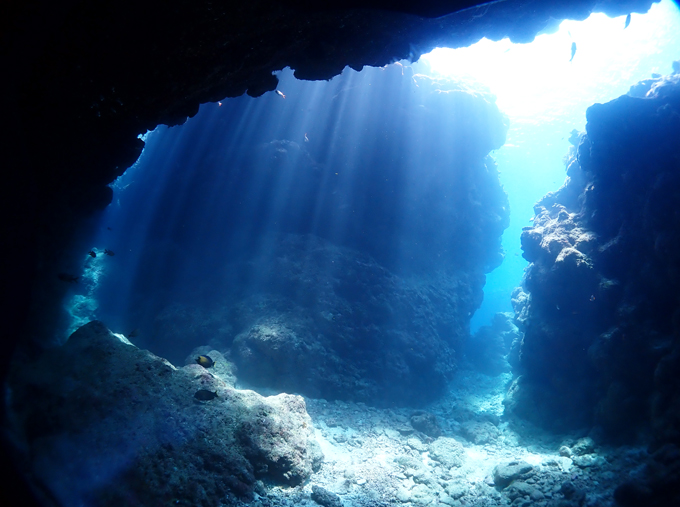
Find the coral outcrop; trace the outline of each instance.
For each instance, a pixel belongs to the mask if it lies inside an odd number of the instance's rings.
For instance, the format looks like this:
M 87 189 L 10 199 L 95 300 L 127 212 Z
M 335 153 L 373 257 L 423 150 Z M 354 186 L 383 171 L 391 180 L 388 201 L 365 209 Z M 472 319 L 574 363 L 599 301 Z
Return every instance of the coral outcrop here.
M 596 104 L 588 109 L 586 133 L 579 136 L 578 145 L 570 150 L 565 184 L 557 192 L 546 195 L 535 207 L 534 225 L 522 233 L 524 255 L 531 263 L 524 280 L 524 292 L 516 292 L 514 302 L 525 332 L 520 353 L 520 376 L 513 385 L 508 403 L 512 411 L 543 425 L 564 428 L 598 426 L 600 436 L 614 440 L 643 438 L 655 448 L 665 443 L 679 444 L 680 388 L 677 375 L 680 353 L 680 189 L 680 75 L 654 79 L 641 89 L 634 86 L 633 93 L 604 104 Z
M 195 505 L 216 506 L 250 498 L 257 478 L 280 484 L 297 485 L 308 479 L 322 458 L 303 399 L 287 394 L 265 398 L 251 391 L 237 391 L 212 372 L 195 363 L 178 369 L 163 359 L 136 347 L 120 335 L 113 335 L 101 322 L 93 321 L 74 332 L 64 346 L 46 353 L 36 360 L 26 359 L 15 369 L 10 380 L 9 410 L 11 435 L 27 470 L 38 488 L 64 505 Z

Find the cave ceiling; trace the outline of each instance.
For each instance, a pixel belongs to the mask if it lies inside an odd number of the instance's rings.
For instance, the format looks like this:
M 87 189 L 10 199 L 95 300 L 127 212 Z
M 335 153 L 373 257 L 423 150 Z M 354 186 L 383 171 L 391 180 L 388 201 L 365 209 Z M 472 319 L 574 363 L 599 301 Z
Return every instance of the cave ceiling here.
M 496 40 L 507 37 L 516 42 L 529 42 L 553 20 L 586 18 L 593 10 L 615 15 L 648 10 L 650 0 L 620 2 L 587 0 L 560 2 L 507 0 L 483 4 L 471 0 L 435 1 L 335 0 L 329 2 L 253 0 L 244 2 L 210 0 L 148 1 L 60 2 L 56 5 L 38 1 L 8 4 L 3 29 L 10 69 L 7 98 L 13 101 L 9 110 L 17 115 L 18 132 L 39 128 L 50 133 L 40 139 L 41 153 L 26 149 L 33 170 L 42 170 L 50 188 L 62 185 L 65 172 L 70 175 L 67 181 L 98 185 L 109 183 L 135 161 L 143 145 L 136 136 L 160 124 L 177 125 L 196 113 L 200 104 L 246 94 L 257 97 L 277 86 L 275 72 L 289 66 L 301 80 L 327 80 L 338 74 L 347 66 L 359 71 L 364 65 L 380 66 L 402 59 L 414 59 L 438 46 L 460 47 L 469 45 L 484 37 Z

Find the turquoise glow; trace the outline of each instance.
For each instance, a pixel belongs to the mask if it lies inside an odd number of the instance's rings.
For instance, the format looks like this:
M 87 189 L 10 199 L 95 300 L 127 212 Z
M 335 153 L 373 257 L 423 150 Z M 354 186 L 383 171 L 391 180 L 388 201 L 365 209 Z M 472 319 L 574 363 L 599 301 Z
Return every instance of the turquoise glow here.
M 508 194 L 511 208 L 511 222 L 503 237 L 506 258 L 502 265 L 487 277 L 484 303 L 473 319 L 473 329 L 486 324 L 495 311 L 511 311 L 509 295 L 513 287 L 519 284 L 526 262 L 521 258 L 520 237 L 522 227 L 531 225 L 532 205 L 548 192 L 557 190 L 564 180 L 565 170 L 562 160 L 569 147 L 568 139 L 571 129 L 585 130 L 585 110 L 594 103 L 606 102 L 626 93 L 632 84 L 651 77 L 652 73 L 667 74 L 671 72 L 671 62 L 680 58 L 680 10 L 672 0 L 663 0 L 644 14 L 632 14 L 630 24 L 625 30 L 625 16 L 609 18 L 603 14 L 594 14 L 584 21 L 563 21 L 555 33 L 540 35 L 530 44 L 514 44 L 507 39 L 496 42 L 484 39 L 469 47 L 457 49 L 439 48 L 423 56 L 415 66 L 417 71 L 433 75 L 451 76 L 469 81 L 470 86 L 489 90 L 496 95 L 499 107 L 510 119 L 510 128 L 506 145 L 493 154 L 498 163 L 502 182 Z M 576 43 L 576 53 L 570 62 L 572 42 Z

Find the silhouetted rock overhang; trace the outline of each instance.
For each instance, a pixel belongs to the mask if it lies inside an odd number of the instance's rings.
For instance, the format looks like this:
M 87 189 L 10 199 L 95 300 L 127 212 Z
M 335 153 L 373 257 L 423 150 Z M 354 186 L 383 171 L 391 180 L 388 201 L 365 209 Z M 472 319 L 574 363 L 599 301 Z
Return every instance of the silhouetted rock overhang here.
M 473 0 L 389 1 L 334 0 L 328 3 L 299 0 L 234 2 L 204 1 L 125 1 L 111 3 L 61 2 L 59 11 L 39 1 L 29 2 L 6 18 L 10 63 L 20 64 L 18 73 L 9 73 L 18 96 L 19 131 L 49 133 L 38 137 L 42 150 L 25 150 L 31 169 L 39 173 L 48 193 L 59 187 L 107 185 L 137 159 L 143 145 L 136 136 L 161 124 L 176 125 L 197 113 L 199 104 L 245 94 L 256 96 L 275 89 L 278 81 L 272 73 L 289 65 L 299 79 L 328 80 L 348 66 L 359 71 L 364 65 L 379 66 L 401 59 L 414 59 L 438 46 L 460 47 L 469 45 L 484 37 L 497 40 L 507 36 L 517 42 L 529 42 L 556 19 L 584 19 L 595 9 L 614 15 L 648 10 L 651 0 L 621 2 L 586 0 L 560 2 L 507 0 L 477 5 Z M 84 208 L 105 204 L 106 194 L 94 199 L 86 192 L 73 192 L 75 200 L 82 195 Z

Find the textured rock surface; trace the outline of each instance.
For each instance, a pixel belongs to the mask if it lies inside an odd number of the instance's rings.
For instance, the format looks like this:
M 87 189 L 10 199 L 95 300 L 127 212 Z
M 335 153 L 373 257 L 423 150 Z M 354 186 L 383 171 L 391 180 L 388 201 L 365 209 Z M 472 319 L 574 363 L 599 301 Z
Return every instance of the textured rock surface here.
M 262 284 L 255 294 L 236 301 L 233 306 L 217 309 L 216 314 L 227 315 L 226 319 L 215 317 L 216 322 L 226 320 L 234 333 L 223 338 L 238 369 L 239 378 L 256 386 L 267 387 L 286 392 L 298 392 L 308 396 L 369 402 L 373 404 L 418 405 L 441 394 L 457 367 L 455 351 L 462 338 L 468 334 L 467 324 L 471 310 L 479 301 L 482 278 L 474 277 L 456 279 L 445 276 L 433 277 L 431 283 L 414 285 L 383 268 L 367 255 L 333 245 L 313 236 L 285 235 L 268 253 L 270 261 L 252 260 Z
M 312 491 L 311 498 L 318 504 L 324 507 L 342 507 L 343 503 L 337 495 L 319 486 L 312 486 Z
M 511 411 L 544 426 L 568 428 L 597 425 L 601 437 L 618 440 L 642 437 L 655 448 L 666 442 L 679 444 L 680 386 L 677 375 L 680 355 L 680 307 L 676 295 L 680 290 L 680 218 L 676 210 L 680 207 L 680 74 L 647 82 L 645 98 L 627 96 L 588 108 L 586 134 L 581 136 L 578 146 L 570 151 L 566 182 L 560 190 L 543 198 L 536 206 L 535 225 L 522 233 L 523 254 L 531 263 L 523 283 L 528 296 L 515 293 L 516 308 L 525 328 L 519 362 L 523 375 L 514 382 L 506 402 Z
M 85 502 L 92 505 L 155 505 L 167 502 L 183 505 L 216 505 L 239 498 L 251 498 L 255 481 L 259 476 L 275 483 L 296 485 L 307 479 L 320 464 L 322 455 L 315 441 L 304 401 L 299 396 L 285 395 L 265 398 L 251 391 L 236 391 L 217 376 L 196 363 L 177 369 L 165 360 L 137 348 L 96 321 L 75 331 L 64 346 L 45 354 L 35 361 L 26 360 L 11 377 L 11 430 L 35 479 L 67 506 Z M 218 396 L 208 401 L 197 400 L 193 395 L 199 390 L 214 392 Z
M 410 422 L 413 428 L 432 438 L 438 438 L 441 434 L 441 429 L 435 415 L 431 413 L 423 411 L 418 411 L 410 416 Z
M 494 483 L 497 487 L 502 489 L 507 487 L 516 480 L 520 478 L 525 478 L 532 472 L 533 468 L 530 464 L 522 461 L 509 462 L 511 463 L 500 464 L 494 468 L 493 475 Z
M 459 442 L 452 438 L 448 437 L 440 437 L 429 446 L 430 453 L 435 460 L 441 463 L 448 468 L 462 466 L 465 460 L 465 452 L 463 447 Z

